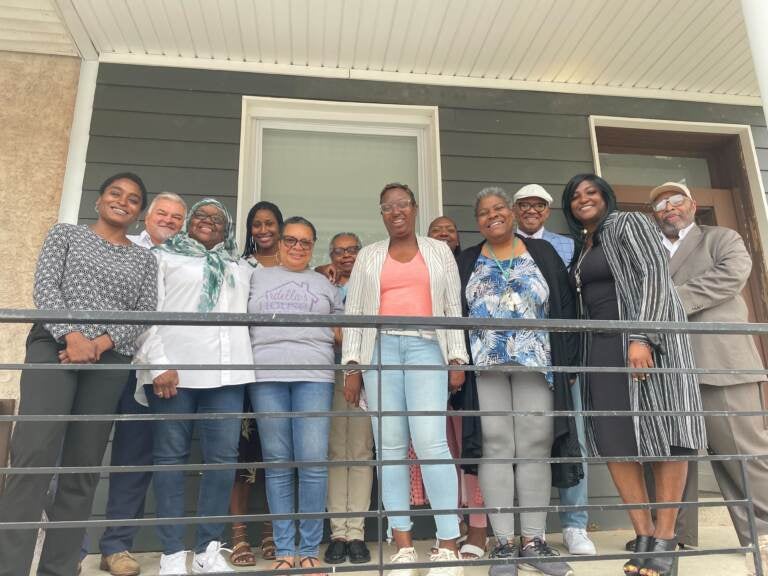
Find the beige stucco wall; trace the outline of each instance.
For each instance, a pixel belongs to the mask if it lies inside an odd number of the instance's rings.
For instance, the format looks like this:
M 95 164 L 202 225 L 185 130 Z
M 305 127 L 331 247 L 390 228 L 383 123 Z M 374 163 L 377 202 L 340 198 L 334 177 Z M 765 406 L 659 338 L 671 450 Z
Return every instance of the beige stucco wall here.
M 47 230 L 57 220 L 81 60 L 75 58 L 7 52 L 0 51 L 0 215 L 0 244 L 3 248 L 3 256 L 0 260 L 0 308 L 32 308 L 32 284 L 36 257 Z M 0 324 L 0 362 L 23 362 L 24 339 L 29 326 Z M 18 372 L 0 370 L 0 399 L 18 396 Z

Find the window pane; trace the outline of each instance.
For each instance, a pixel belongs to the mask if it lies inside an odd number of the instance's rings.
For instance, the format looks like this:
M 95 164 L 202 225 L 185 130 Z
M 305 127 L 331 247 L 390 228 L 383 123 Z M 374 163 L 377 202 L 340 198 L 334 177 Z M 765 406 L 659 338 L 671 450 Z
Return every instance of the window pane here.
M 651 186 L 656 186 L 669 181 L 683 183 L 690 187 L 711 188 L 708 165 L 706 159 L 700 158 L 630 154 L 599 153 L 602 176 L 612 184 Z
M 417 196 L 418 168 L 417 142 L 415 136 L 395 136 L 270 129 L 264 129 L 263 134 L 261 197 L 278 205 L 286 218 L 297 215 L 307 217 L 318 229 L 318 239 L 313 258 L 313 265 L 328 262 L 328 243 L 334 234 L 341 231 L 357 233 L 365 245 L 384 238 L 386 234 L 379 212 L 379 193 L 385 184 L 396 181 L 408 184 Z

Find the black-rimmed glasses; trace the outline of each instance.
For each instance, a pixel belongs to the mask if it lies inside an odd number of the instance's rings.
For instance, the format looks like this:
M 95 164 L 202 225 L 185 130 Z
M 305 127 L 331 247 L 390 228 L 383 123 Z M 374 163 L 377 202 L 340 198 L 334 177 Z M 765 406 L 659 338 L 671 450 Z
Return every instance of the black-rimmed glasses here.
M 303 239 L 299 239 L 295 237 L 291 236 L 284 236 L 280 239 L 287 247 L 292 248 L 298 245 L 302 250 L 307 251 L 312 249 L 314 242 L 310 240 Z
M 340 247 L 335 248 L 330 251 L 331 256 L 340 257 L 344 255 L 356 255 L 360 250 L 361 248 L 358 244 L 353 246 L 349 246 L 344 248 Z

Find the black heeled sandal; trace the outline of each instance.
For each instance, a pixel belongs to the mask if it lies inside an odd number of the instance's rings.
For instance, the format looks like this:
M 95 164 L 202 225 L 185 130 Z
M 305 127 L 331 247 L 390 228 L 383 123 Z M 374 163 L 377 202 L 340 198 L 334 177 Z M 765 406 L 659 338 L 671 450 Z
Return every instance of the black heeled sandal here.
M 667 557 L 654 557 L 646 559 L 640 572 L 640 576 L 676 576 L 678 568 L 678 557 L 665 556 Z M 676 551 L 677 546 L 677 537 L 666 540 L 662 539 L 654 539 L 652 548 L 647 551 L 658 552 Z
M 632 556 L 623 566 L 623 571 L 625 576 L 639 576 L 641 569 L 645 566 L 646 559 Z M 645 552 L 650 551 L 654 543 L 654 538 L 651 536 L 640 536 L 638 535 L 634 542 L 634 552 Z

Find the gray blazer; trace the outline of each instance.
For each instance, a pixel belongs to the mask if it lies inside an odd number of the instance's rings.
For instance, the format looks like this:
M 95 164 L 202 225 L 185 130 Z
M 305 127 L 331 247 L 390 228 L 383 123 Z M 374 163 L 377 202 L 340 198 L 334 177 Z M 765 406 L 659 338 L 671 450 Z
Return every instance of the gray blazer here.
M 693 225 L 670 260 L 670 272 L 690 322 L 748 322 L 748 310 L 741 293 L 751 272 L 752 261 L 740 235 L 734 230 L 722 227 Z M 763 365 L 753 337 L 747 335 L 692 334 L 691 339 L 697 368 L 763 369 Z M 750 375 L 700 374 L 699 383 L 720 386 L 763 381 L 765 377 Z

